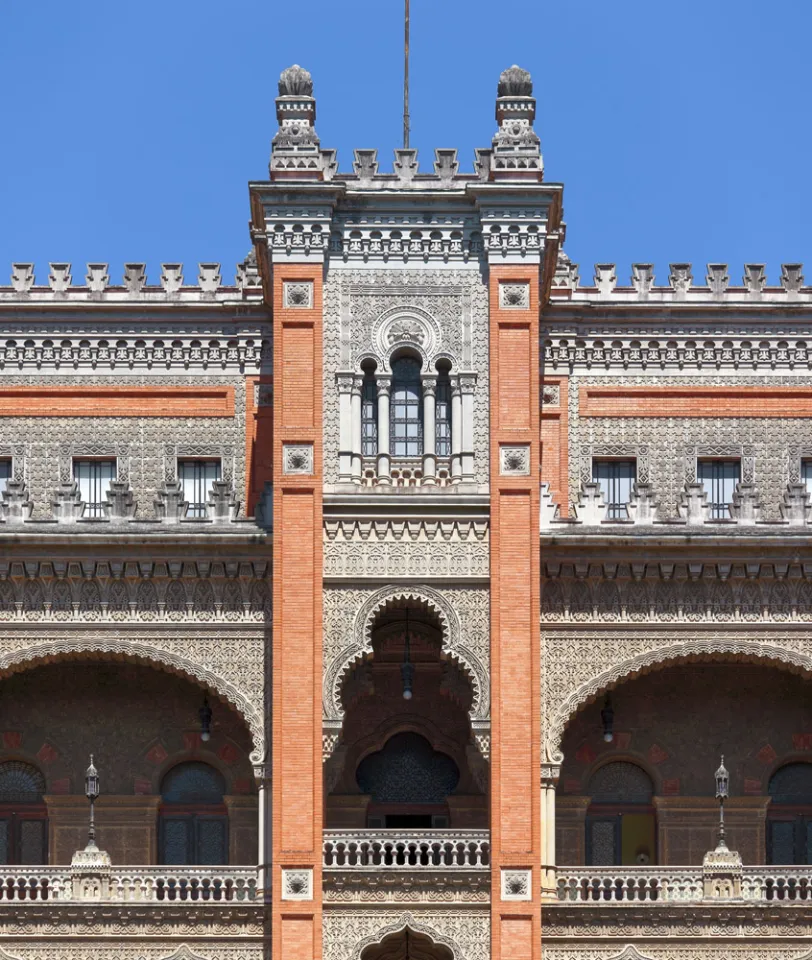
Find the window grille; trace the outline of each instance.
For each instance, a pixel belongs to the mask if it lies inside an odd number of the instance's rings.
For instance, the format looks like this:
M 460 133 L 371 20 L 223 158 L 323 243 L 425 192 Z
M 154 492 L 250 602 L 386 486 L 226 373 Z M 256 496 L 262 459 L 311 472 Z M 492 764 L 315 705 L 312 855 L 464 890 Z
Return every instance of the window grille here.
M 734 493 L 741 477 L 741 465 L 739 460 L 730 460 L 709 459 L 697 461 L 697 480 L 702 483 L 708 495 L 710 509 L 709 513 L 711 519 L 729 519 L 729 506 L 732 502 Z
M 362 453 L 364 457 L 372 457 L 376 455 L 378 450 L 377 390 L 377 386 L 374 377 L 368 375 L 363 378 L 361 415 L 362 419 Z
M 178 478 L 182 486 L 182 497 L 188 504 L 186 516 L 190 518 L 206 518 L 206 505 L 213 481 L 219 480 L 221 475 L 221 466 L 219 460 L 180 460 L 178 464 Z
M 2 494 L 7 488 L 7 484 L 10 479 L 12 479 L 12 461 L 9 459 L 0 459 L 0 498 L 2 498 Z
M 79 488 L 80 500 L 84 502 L 83 517 L 97 518 L 104 516 L 104 508 L 107 504 L 106 497 L 110 484 L 116 477 L 116 460 L 73 460 L 73 477 Z
M 605 502 L 607 506 L 607 519 L 628 519 L 627 505 L 631 497 L 634 483 L 636 479 L 636 459 L 627 460 L 599 460 L 593 461 L 593 481 L 598 482 Z
M 451 396 L 450 381 L 447 375 L 438 377 L 436 388 L 435 423 L 436 453 L 438 457 L 450 457 L 451 453 Z
M 390 434 L 392 454 L 396 457 L 417 457 L 422 455 L 422 403 L 420 377 L 420 364 L 413 359 L 403 358 L 393 364 L 392 392 L 390 406 Z
M 162 802 L 160 825 L 160 862 L 169 865 L 223 865 L 228 863 L 228 821 L 222 808 L 226 782 L 219 772 L 207 764 L 199 762 L 188 762 L 177 765 L 168 772 L 162 783 Z

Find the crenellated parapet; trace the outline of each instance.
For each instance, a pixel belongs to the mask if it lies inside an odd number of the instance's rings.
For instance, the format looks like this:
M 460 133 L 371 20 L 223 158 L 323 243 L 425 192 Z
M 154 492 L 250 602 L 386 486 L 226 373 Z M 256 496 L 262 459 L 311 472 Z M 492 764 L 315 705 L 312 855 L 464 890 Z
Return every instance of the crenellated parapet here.
M 85 301 L 113 304 L 139 303 L 144 304 L 172 301 L 183 304 L 261 299 L 261 287 L 254 254 L 238 264 L 232 282 L 224 282 L 220 263 L 199 263 L 193 277 L 184 275 L 183 263 L 166 263 L 161 265 L 161 273 L 157 281 L 148 281 L 145 263 L 126 263 L 119 283 L 112 283 L 108 263 L 87 263 L 84 276 L 74 274 L 71 263 L 50 263 L 47 278 L 37 277 L 33 263 L 13 263 L 9 285 L 0 285 L 0 305 L 7 301 L 49 303 Z
M 559 256 L 552 287 L 552 299 L 588 303 L 598 302 L 610 304 L 665 303 L 684 304 L 688 306 L 735 304 L 739 306 L 750 304 L 812 304 L 812 286 L 805 284 L 802 263 L 782 263 L 780 284 L 768 285 L 764 264 L 745 264 L 740 282 L 732 283 L 728 264 L 708 263 L 704 277 L 695 274 L 691 263 L 671 263 L 667 283 L 657 284 L 653 266 L 649 263 L 633 263 L 629 283 L 619 283 L 616 265 L 612 263 L 595 263 L 592 283 L 585 282 L 578 267 L 562 252 Z

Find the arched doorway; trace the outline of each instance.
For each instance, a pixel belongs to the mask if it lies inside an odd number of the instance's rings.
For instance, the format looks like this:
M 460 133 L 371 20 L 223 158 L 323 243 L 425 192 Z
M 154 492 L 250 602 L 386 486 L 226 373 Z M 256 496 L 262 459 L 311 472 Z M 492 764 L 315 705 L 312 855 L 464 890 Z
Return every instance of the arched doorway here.
M 586 861 L 588 865 L 648 865 L 656 862 L 656 823 L 652 801 L 654 789 L 651 779 L 641 767 L 628 761 L 613 761 L 599 768 L 588 781 L 587 791 L 590 801 L 586 821 Z
M 768 809 L 767 832 L 767 862 L 771 864 L 795 865 L 812 865 L 812 762 L 793 762 L 780 767 L 769 780 L 768 791 L 771 801 Z
M 401 930 L 386 937 L 379 943 L 373 944 L 365 948 L 361 954 L 361 960 L 453 960 L 453 953 L 448 947 L 434 942 L 429 936 L 413 931 L 408 926 Z
M 223 865 L 228 863 L 228 817 L 224 803 L 225 781 L 221 774 L 210 765 L 202 762 L 186 762 L 173 767 L 164 777 L 161 788 L 162 803 L 160 809 L 159 862 L 168 865 Z
M 36 767 L 20 761 L 10 760 L 0 764 L 0 864 L 23 865 L 44 864 L 48 862 L 47 825 L 47 812 L 43 798 L 45 791 L 45 778 Z
M 434 750 L 428 740 L 415 733 L 401 733 L 390 738 L 382 750 L 368 756 L 360 763 L 356 773 L 356 779 L 361 792 L 370 796 L 366 826 L 391 829 L 446 828 L 449 824 L 448 797 L 458 785 L 460 777 L 459 769 L 453 759 L 445 754 Z

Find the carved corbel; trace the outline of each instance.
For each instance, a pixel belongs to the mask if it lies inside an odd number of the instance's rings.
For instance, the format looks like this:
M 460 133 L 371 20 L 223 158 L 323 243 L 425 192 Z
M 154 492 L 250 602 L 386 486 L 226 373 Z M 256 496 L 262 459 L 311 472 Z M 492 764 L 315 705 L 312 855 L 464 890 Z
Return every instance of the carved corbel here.
M 232 482 L 225 480 L 217 480 L 212 482 L 212 486 L 206 506 L 207 519 L 216 523 L 222 523 L 234 521 L 238 515 L 240 505 L 235 496 Z
M 576 518 L 578 522 L 588 525 L 596 525 L 602 523 L 606 518 L 607 511 L 600 485 L 597 481 L 582 482 L 582 487 L 578 501 L 574 506 Z
M 166 481 L 163 488 L 157 492 L 157 497 L 154 502 L 156 517 L 166 523 L 177 523 L 185 517 L 189 502 L 183 500 L 182 485 L 180 481 Z
M 779 505 L 782 520 L 792 526 L 805 526 L 808 521 L 812 507 L 810 503 L 810 495 L 804 483 L 790 483 L 784 493 L 783 503 Z
M 106 493 L 107 502 L 104 507 L 106 517 L 111 520 L 128 520 L 134 518 L 137 506 L 128 482 L 124 481 L 112 481 Z
M 659 503 L 656 498 L 650 483 L 634 482 L 632 495 L 627 507 L 628 514 L 635 524 L 642 525 L 649 525 L 655 523 Z
M 707 494 L 702 483 L 696 482 L 688 482 L 681 496 L 681 502 L 678 506 L 679 515 L 686 520 L 688 525 L 698 525 L 703 524 L 707 521 L 710 507 L 707 501 Z
M 33 510 L 33 503 L 29 498 L 25 481 L 8 480 L 0 504 L 0 514 L 7 523 L 21 523 L 30 520 Z
M 80 491 L 77 483 L 72 481 L 61 484 L 55 491 L 52 503 L 52 517 L 59 522 L 72 522 L 81 517 L 84 509 L 84 504 L 80 499 Z
M 759 501 L 755 485 L 751 483 L 739 482 L 733 495 L 733 501 L 730 508 L 731 517 L 743 526 L 753 526 L 760 520 L 762 507 Z

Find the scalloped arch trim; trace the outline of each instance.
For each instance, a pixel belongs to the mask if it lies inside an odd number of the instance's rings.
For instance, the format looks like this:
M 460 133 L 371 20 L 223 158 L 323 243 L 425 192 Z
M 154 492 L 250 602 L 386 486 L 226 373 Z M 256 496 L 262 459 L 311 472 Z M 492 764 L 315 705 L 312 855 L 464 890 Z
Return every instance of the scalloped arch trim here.
M 406 912 L 400 915 L 397 920 L 381 928 L 375 933 L 368 936 L 357 942 L 350 955 L 351 960 L 361 960 L 361 956 L 364 950 L 370 946 L 378 945 L 387 937 L 404 931 L 407 927 L 413 932 L 422 934 L 428 937 L 436 944 L 444 946 L 452 952 L 454 960 L 467 960 L 455 941 L 441 934 L 434 928 L 428 924 L 415 919 L 411 913 Z
M 732 660 L 760 662 L 782 669 L 806 674 L 812 677 L 812 658 L 787 649 L 756 641 L 720 639 L 686 641 L 652 650 L 621 662 L 584 684 L 567 698 L 556 713 L 546 740 L 547 762 L 561 763 L 563 759 L 561 744 L 564 733 L 572 718 L 583 708 L 623 681 L 676 664 L 712 660 Z
M 153 646 L 126 640 L 83 639 L 78 637 L 67 640 L 54 640 L 14 651 L 0 656 L 0 678 L 40 666 L 88 656 L 95 659 L 122 660 L 160 668 L 185 677 L 203 687 L 211 689 L 230 704 L 243 719 L 248 727 L 253 740 L 252 763 L 260 763 L 264 756 L 264 732 L 262 719 L 254 708 L 238 690 L 220 676 L 192 661 Z
M 489 699 L 488 675 L 478 657 L 462 643 L 459 620 L 452 606 L 438 590 L 427 586 L 410 587 L 387 585 L 374 592 L 364 602 L 354 617 L 352 643 L 339 652 L 327 669 L 324 681 L 324 713 L 327 720 L 343 720 L 344 711 L 341 701 L 341 687 L 347 673 L 356 662 L 372 654 L 372 630 L 376 619 L 383 609 L 398 601 L 416 600 L 423 602 L 438 619 L 442 634 L 442 652 L 458 663 L 465 671 L 472 686 L 473 695 L 470 715 L 472 719 L 486 719 Z

